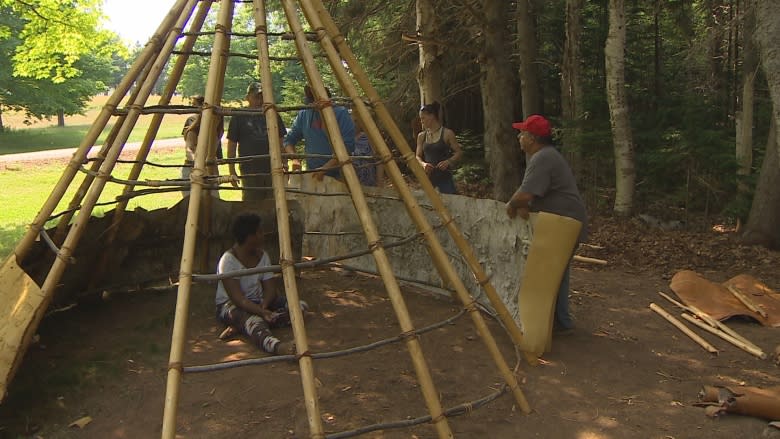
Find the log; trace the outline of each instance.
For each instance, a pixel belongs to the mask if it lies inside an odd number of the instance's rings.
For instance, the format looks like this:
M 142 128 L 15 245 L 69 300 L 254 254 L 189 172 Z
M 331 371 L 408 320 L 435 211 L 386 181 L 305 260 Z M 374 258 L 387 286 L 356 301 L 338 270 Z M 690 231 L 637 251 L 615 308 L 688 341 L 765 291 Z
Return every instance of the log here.
M 649 306 L 653 311 L 660 315 L 676 327 L 682 332 L 707 351 L 714 354 L 718 354 L 718 350 L 713 346 L 690 329 L 677 319 L 662 308 L 654 303 L 651 303 Z
M 600 265 L 607 265 L 608 261 L 601 259 L 594 258 L 577 255 L 573 256 L 573 260 L 580 262 L 590 263 Z
M 691 315 L 686 313 L 682 313 L 681 316 L 686 320 L 702 329 L 703 329 L 717 336 L 743 350 L 761 359 L 767 359 L 767 354 L 755 346 L 743 343 L 743 342 L 716 328 L 709 326 L 702 321 L 697 319 Z

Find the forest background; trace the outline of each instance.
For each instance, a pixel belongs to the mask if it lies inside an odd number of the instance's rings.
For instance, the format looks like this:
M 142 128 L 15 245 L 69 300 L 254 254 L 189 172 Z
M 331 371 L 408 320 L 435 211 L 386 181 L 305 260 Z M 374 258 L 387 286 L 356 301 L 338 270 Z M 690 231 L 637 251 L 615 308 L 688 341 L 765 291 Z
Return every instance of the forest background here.
M 490 0 L 327 0 L 323 1 L 402 128 L 412 140 L 419 105 L 437 100 L 445 105 L 444 123 L 458 134 L 468 156 L 456 175 L 460 184 L 480 185 L 495 199 L 506 200 L 521 182 L 524 160 L 510 123 L 531 114 L 543 114 L 554 122 L 556 143 L 570 160 L 592 213 L 610 211 L 619 216 L 644 215 L 689 226 L 725 220 L 744 225 L 741 231 L 744 241 L 780 248 L 780 149 L 774 127 L 780 115 L 780 57 L 772 55 L 780 45 L 780 2 L 776 0 L 652 0 L 638 1 L 606 0 L 502 1 Z M 100 0 L 0 0 L 0 132 L 10 130 L 2 125 L 2 113 L 23 112 L 29 120 L 54 117 L 64 126 L 64 116 L 83 112 L 94 94 L 109 93 L 127 72 L 141 46 L 126 47 L 115 33 L 104 29 Z M 257 58 L 254 31 L 251 7 L 241 3 L 230 43 L 232 56 L 226 71 L 223 102 L 241 102 L 248 82 L 257 77 Z M 282 38 L 271 41 L 273 87 L 282 105 L 301 105 L 305 75 L 291 40 Z M 200 35 L 177 90 L 184 97 L 204 93 L 213 35 Z M 286 32 L 286 20 L 277 1 L 268 1 L 270 31 Z M 326 81 L 338 97 L 337 81 L 325 74 Z M 204 28 L 213 28 L 217 19 L 210 15 Z M 160 90 L 169 79 L 164 74 L 157 83 Z

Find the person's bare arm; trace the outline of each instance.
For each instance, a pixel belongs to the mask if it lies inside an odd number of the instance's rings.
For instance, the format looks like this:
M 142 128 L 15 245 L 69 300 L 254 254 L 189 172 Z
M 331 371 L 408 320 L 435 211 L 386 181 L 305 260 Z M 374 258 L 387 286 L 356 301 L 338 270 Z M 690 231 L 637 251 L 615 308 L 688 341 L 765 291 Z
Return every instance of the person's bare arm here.
M 228 166 L 229 166 L 229 173 L 231 177 L 231 183 L 234 187 L 238 187 L 238 177 L 235 166 L 236 166 L 234 162 L 230 162 Z M 227 158 L 232 159 L 236 158 L 237 148 L 237 142 L 229 140 L 227 146 Z
M 270 311 L 255 303 L 246 298 L 241 288 L 239 280 L 234 278 L 222 279 L 223 285 L 231 302 L 237 307 L 252 314 L 260 316 L 267 320 L 270 318 Z
M 533 198 L 533 194 L 526 192 L 522 192 L 517 190 L 506 204 L 506 213 L 510 219 L 514 219 L 518 215 L 524 219 L 529 219 L 529 205 Z
M 462 156 L 462 149 L 454 133 L 451 129 L 445 129 L 444 134 L 444 140 L 446 144 L 450 147 L 454 154 L 448 159 L 439 162 L 436 166 L 438 169 L 443 170 L 451 169 L 454 164 L 459 161 Z
M 427 174 L 429 174 L 433 169 L 433 165 L 424 161 L 424 151 L 423 149 L 425 134 L 424 130 L 418 134 L 417 138 L 417 142 L 416 155 L 417 159 Z

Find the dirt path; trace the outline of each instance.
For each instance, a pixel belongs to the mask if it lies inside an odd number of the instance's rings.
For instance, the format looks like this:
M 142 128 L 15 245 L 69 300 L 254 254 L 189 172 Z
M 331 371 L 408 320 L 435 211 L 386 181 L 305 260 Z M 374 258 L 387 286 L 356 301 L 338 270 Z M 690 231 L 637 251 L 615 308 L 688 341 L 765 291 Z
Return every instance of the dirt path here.
M 66 161 L 76 152 L 77 148 L 66 148 L 64 149 L 55 149 L 25 153 L 9 154 L 0 155 L 0 164 L 8 164 L 24 162 L 47 162 L 59 160 Z M 165 139 L 155 140 L 153 147 L 155 150 L 184 148 L 184 144 L 181 138 L 175 138 L 171 139 Z M 126 143 L 122 149 L 123 154 L 132 153 L 136 151 L 140 148 L 141 142 Z M 93 147 L 91 156 L 100 149 L 98 147 Z

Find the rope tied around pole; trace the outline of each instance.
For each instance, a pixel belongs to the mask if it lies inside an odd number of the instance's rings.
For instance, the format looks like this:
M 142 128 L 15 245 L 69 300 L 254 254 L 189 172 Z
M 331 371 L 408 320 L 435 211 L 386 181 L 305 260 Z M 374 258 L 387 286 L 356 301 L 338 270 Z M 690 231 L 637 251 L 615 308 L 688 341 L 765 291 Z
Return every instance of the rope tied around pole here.
M 258 24 L 260 25 L 256 25 L 254 31 L 256 36 L 263 34 L 267 35 L 268 33 L 267 27 L 266 25 Z
M 323 108 L 333 107 L 333 101 L 330 99 L 323 99 L 321 100 L 317 100 L 312 103 L 312 105 L 315 109 L 320 110 L 325 109 Z
M 183 366 L 182 362 L 172 362 L 168 364 L 168 370 L 172 370 L 174 369 L 180 372 L 180 374 L 183 370 Z
M 206 174 L 205 170 L 202 168 L 197 167 L 193 167 L 193 168 L 190 175 L 190 180 L 194 183 L 198 183 L 202 185 L 205 185 L 206 180 L 204 177 Z
M 218 23 L 215 26 L 215 33 L 217 33 L 221 32 L 225 34 L 228 34 L 228 30 L 226 26 L 224 24 Z
M 326 29 L 324 27 L 320 26 L 321 27 L 314 28 L 313 31 L 315 33 L 316 39 L 317 42 L 321 42 L 327 35 Z
M 446 414 L 443 412 L 437 416 L 432 418 L 430 422 L 431 424 L 435 424 L 444 420 L 447 418 Z
M 263 113 L 264 113 L 272 109 L 276 111 L 277 113 L 279 112 L 277 107 L 275 103 L 268 102 L 264 102 L 262 106 L 262 109 Z
M 125 107 L 129 109 L 130 110 L 140 112 L 144 109 L 144 106 L 141 104 L 133 103 Z
M 294 356 L 297 362 L 298 361 L 303 357 L 307 357 L 311 358 L 312 357 L 312 353 L 308 350 L 301 353 L 296 353 Z
M 413 160 L 416 160 L 416 154 L 412 151 L 410 150 L 409 152 L 401 155 L 401 156 L 405 161 L 409 162 Z
M 483 287 L 490 282 L 491 276 L 489 276 L 485 275 L 485 276 L 480 279 L 479 277 L 477 280 L 479 286 Z
M 398 336 L 399 340 L 404 341 L 405 341 L 412 338 L 418 338 L 418 333 L 415 329 L 403 332 Z
M 281 270 L 284 270 L 291 267 L 294 269 L 295 262 L 293 260 L 287 259 L 280 259 L 279 264 L 281 268 Z
M 62 246 L 59 251 L 56 252 L 56 257 L 61 260 L 67 264 L 75 264 L 76 260 L 72 255 L 72 250 L 70 247 Z
M 476 299 L 472 299 L 470 302 L 464 305 L 463 309 L 469 312 L 476 312 L 478 311 Z
M 371 252 L 372 252 L 383 247 L 383 243 L 381 239 L 379 240 L 377 240 L 370 243 L 368 247 Z

